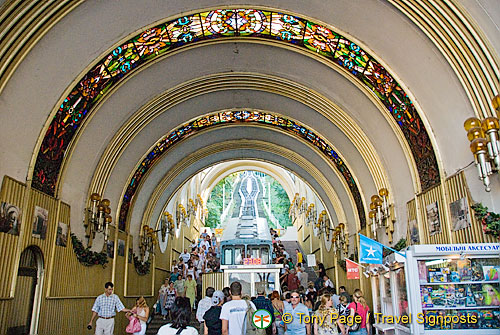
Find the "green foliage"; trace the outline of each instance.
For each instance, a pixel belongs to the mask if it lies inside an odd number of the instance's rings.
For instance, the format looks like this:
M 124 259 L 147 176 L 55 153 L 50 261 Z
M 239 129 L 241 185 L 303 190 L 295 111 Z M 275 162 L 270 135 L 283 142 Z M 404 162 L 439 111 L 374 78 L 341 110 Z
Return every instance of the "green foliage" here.
M 393 249 L 397 250 L 395 251 L 400 251 L 406 247 L 407 245 L 407 241 L 405 238 L 401 238 L 394 246 Z M 385 257 L 388 255 L 392 254 L 393 252 L 392 250 L 385 248 L 383 250 L 383 257 Z
M 289 213 L 290 201 L 286 192 L 278 181 L 271 177 L 267 175 L 264 178 L 265 182 L 269 182 L 271 193 L 271 211 L 282 227 L 287 227 L 292 225 L 291 219 L 288 214 Z
M 102 265 L 104 269 L 108 262 L 107 254 L 105 251 L 97 252 L 91 251 L 89 247 L 84 247 L 81 241 L 71 232 L 72 245 L 75 253 L 79 262 L 86 266 Z
M 208 214 L 207 218 L 205 222 L 205 226 L 215 228 L 221 225 L 220 218 L 222 214 L 223 210 L 223 204 L 227 205 L 231 199 L 231 195 L 234 191 L 234 184 L 237 177 L 239 173 L 233 173 L 222 180 L 213 188 L 209 198 L 207 202 L 206 206 L 208 210 Z M 225 199 L 223 202 L 223 194 L 224 193 Z M 224 186 L 224 192 L 222 191 Z
M 471 206 L 474 211 L 474 215 L 477 220 L 483 225 L 483 233 L 488 234 L 500 239 L 500 215 L 493 212 L 489 212 L 487 207 L 484 206 L 480 203 L 476 203 Z
M 150 270 L 151 263 L 150 258 L 151 260 L 151 255 L 146 262 L 141 262 L 137 256 L 135 255 L 134 254 L 133 259 L 135 268 L 138 274 L 142 276 L 143 275 L 149 274 Z

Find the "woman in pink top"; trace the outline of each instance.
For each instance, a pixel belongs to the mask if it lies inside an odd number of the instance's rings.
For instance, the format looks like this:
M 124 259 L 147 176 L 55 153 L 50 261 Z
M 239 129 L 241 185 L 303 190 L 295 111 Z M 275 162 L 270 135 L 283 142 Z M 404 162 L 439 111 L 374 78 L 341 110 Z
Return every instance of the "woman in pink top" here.
M 356 289 L 353 294 L 353 299 L 354 301 L 350 303 L 348 307 L 350 310 L 350 316 L 354 316 L 356 312 L 360 316 L 362 320 L 357 331 L 349 331 L 349 335 L 371 335 L 371 328 L 369 324 L 369 308 L 366 302 L 360 289 Z

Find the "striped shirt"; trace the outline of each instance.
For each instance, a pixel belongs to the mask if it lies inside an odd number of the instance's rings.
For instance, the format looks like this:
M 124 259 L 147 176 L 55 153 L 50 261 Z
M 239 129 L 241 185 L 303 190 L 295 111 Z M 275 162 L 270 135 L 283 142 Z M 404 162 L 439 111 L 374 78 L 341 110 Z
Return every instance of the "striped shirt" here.
M 101 317 L 107 318 L 115 316 L 117 311 L 118 313 L 126 307 L 122 303 L 117 295 L 113 294 L 106 296 L 106 294 L 100 294 L 96 299 L 92 308 L 92 311 L 97 313 Z

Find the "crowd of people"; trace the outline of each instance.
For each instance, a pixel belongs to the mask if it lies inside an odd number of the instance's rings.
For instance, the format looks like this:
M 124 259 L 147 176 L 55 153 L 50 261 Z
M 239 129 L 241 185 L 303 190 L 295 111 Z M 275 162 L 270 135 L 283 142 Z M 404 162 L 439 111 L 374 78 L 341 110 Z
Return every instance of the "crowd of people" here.
M 352 297 L 344 286 L 340 286 L 338 295 L 323 265 L 319 262 L 317 271 L 318 279 L 309 282 L 302 253 L 296 248 L 296 263 L 288 254 L 275 231 L 272 230 L 274 262 L 282 265 L 280 280 L 282 292 L 274 291 L 266 295 L 265 286 L 256 286 L 257 297 L 251 297 L 243 294 L 241 283 L 236 281 L 221 291 L 216 290 L 212 287 L 206 287 L 204 299 L 201 298 L 201 280 L 204 273 L 219 271 L 220 265 L 218 256 L 219 252 L 215 238 L 209 234 L 203 233 L 197 242 L 190 246 L 191 253 L 186 248 L 172 264 L 171 272 L 160 288 L 157 302 L 151 312 L 144 297 L 137 298 L 135 306 L 129 309 L 125 308 L 118 297 L 113 294 L 113 283 L 105 283 L 105 292 L 97 298 L 92 309 L 93 313 L 87 328 L 92 329 L 94 319 L 98 316 L 96 323 L 96 334 L 113 334 L 115 312 L 125 312 L 130 321 L 126 332 L 137 335 L 145 335 L 148 319 L 153 312 L 169 322 L 158 330 L 158 335 L 192 335 L 196 334 L 213 335 L 232 335 L 255 334 L 278 335 L 337 335 L 342 334 L 371 335 L 369 308 L 360 289 L 354 290 Z M 250 321 L 254 312 L 261 309 L 267 310 L 272 318 L 271 326 L 260 332 L 255 332 L 255 326 Z M 354 324 L 346 322 L 348 316 L 357 316 L 360 322 Z M 199 324 L 199 329 L 189 326 L 193 322 Z M 191 319 L 194 310 L 196 320 Z M 339 317 L 331 318 L 332 313 Z

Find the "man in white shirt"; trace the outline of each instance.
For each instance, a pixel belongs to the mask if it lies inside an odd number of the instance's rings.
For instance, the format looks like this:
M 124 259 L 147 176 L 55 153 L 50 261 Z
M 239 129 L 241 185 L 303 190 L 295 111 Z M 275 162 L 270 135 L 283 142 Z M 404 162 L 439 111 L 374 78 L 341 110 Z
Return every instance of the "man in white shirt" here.
M 197 319 L 200 323 L 200 333 L 204 333 L 204 316 L 205 312 L 209 310 L 212 306 L 212 298 L 215 291 L 216 290 L 212 287 L 208 287 L 206 290 L 206 295 L 203 299 L 199 301 L 196 313 L 196 317 Z
M 333 282 L 331 281 L 327 275 L 326 275 L 323 277 L 324 281 L 324 287 L 326 288 L 331 287 L 329 288 L 334 288 Z
M 92 308 L 92 316 L 87 329 L 92 329 L 93 320 L 97 317 L 95 334 L 112 335 L 114 334 L 114 318 L 117 312 L 130 312 L 130 309 L 125 308 L 117 295 L 113 294 L 114 286 L 112 282 L 107 282 L 105 285 L 105 292 L 97 297 Z
M 190 259 L 190 253 L 187 252 L 187 249 L 184 249 L 184 252 L 180 254 L 180 259 L 181 257 L 186 265 L 187 263 Z
M 221 321 L 222 319 L 222 335 L 236 335 L 245 334 L 246 330 L 245 318 L 248 307 L 246 300 L 242 300 L 241 295 L 242 285 L 238 282 L 233 282 L 230 286 L 232 300 L 224 304 L 221 311 L 220 316 Z M 248 301 L 248 303 L 252 309 L 256 310 L 255 306 L 252 301 Z

